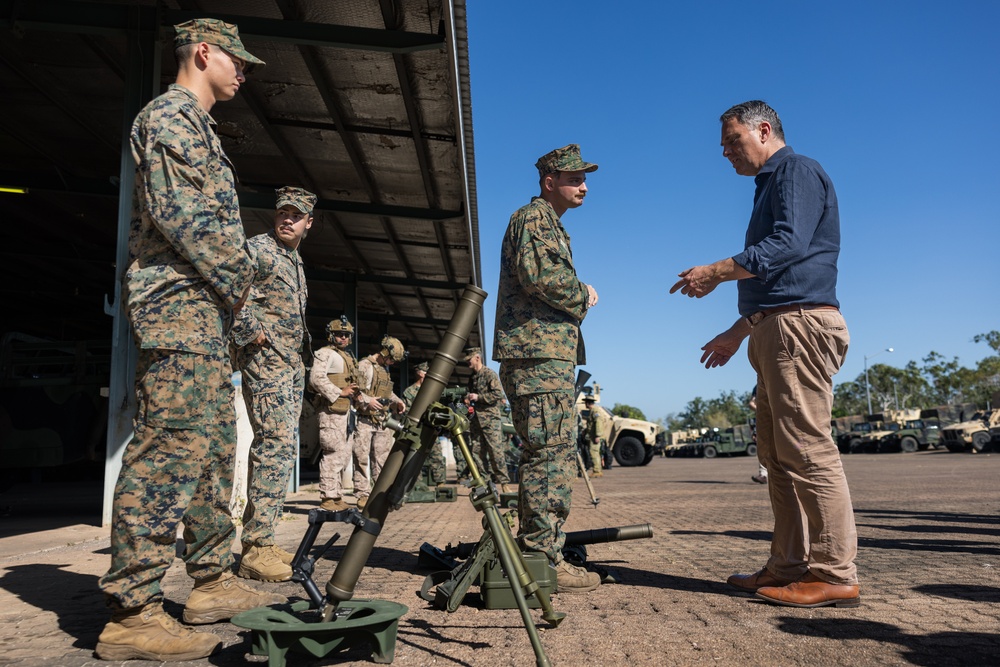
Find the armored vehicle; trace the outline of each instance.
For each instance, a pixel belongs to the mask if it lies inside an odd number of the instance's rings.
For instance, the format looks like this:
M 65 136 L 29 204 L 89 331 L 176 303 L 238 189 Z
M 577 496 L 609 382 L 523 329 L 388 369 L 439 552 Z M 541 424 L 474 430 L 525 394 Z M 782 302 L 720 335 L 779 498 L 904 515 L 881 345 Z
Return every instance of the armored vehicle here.
M 864 451 L 864 438 L 872 433 L 881 429 L 883 425 L 883 416 L 880 412 L 876 414 L 866 415 L 863 422 L 854 423 L 849 431 L 841 433 L 837 437 L 837 444 L 838 448 L 841 453 L 860 453 Z
M 757 451 L 756 443 L 753 438 L 752 426 L 746 424 L 724 429 L 714 428 L 703 433 L 696 441 L 677 444 L 667 448 L 667 455 L 678 457 L 697 457 L 714 458 L 720 455 L 746 455 L 755 456 Z
M 951 452 L 961 452 L 970 450 L 976 452 L 981 452 L 991 448 L 991 436 L 990 429 L 1000 426 L 1000 408 L 990 411 L 977 412 L 973 415 L 973 419 L 944 427 L 942 433 L 940 442 Z
M 930 448 L 937 448 L 941 440 L 941 423 L 938 410 L 934 409 L 920 410 L 918 418 L 905 420 L 901 428 L 882 438 L 879 444 L 879 451 L 896 451 L 909 453 Z
M 589 411 L 585 406 L 584 400 L 589 397 L 594 399 L 595 403 L 594 409 L 604 410 L 611 426 L 605 437 L 608 447 L 617 463 L 624 467 L 647 465 L 653 458 L 657 444 L 657 437 L 661 429 L 658 424 L 642 420 L 617 416 L 600 405 L 600 384 L 594 383 L 593 387 L 586 387 L 578 398 L 577 409 L 583 420 L 589 416 Z

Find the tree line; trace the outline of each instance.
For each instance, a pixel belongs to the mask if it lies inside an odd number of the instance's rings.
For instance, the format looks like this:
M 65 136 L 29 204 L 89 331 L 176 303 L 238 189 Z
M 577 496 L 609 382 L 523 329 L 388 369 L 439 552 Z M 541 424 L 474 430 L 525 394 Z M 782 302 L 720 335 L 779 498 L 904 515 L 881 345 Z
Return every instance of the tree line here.
M 884 412 L 891 409 L 926 408 L 940 405 L 973 404 L 978 408 L 995 407 L 994 396 L 1000 389 L 1000 330 L 973 336 L 973 342 L 986 344 L 994 353 L 978 361 L 973 368 L 962 366 L 957 357 L 949 359 L 933 350 L 919 362 L 911 361 L 901 368 L 882 363 L 868 367 L 868 381 L 873 412 Z M 750 391 L 740 392 L 730 390 L 721 392 L 717 398 L 694 397 L 679 413 L 672 413 L 657 421 L 668 430 L 708 427 L 723 428 L 744 423 L 753 415 L 749 407 Z M 833 418 L 868 413 L 865 375 L 862 371 L 856 379 L 835 385 Z

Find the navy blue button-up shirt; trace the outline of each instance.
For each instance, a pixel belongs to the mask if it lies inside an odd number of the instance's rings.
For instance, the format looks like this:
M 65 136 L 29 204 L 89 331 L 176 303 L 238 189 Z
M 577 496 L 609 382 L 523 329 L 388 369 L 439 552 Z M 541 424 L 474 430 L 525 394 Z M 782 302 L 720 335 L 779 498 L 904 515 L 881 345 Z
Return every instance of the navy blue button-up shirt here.
M 818 162 L 796 153 L 787 145 L 770 157 L 755 177 L 756 187 L 753 208 L 745 238 L 745 250 L 731 259 L 756 277 L 738 280 L 739 312 L 745 317 L 764 309 L 797 304 L 825 304 L 840 307 L 836 296 L 837 264 L 840 247 L 840 227 L 837 197 L 831 180 Z

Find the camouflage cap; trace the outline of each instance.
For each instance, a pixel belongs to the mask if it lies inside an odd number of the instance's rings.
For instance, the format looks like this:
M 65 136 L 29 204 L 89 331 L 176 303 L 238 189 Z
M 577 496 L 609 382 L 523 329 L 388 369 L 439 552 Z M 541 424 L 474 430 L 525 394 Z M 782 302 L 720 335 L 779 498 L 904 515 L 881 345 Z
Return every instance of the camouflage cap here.
M 252 65 L 265 65 L 264 61 L 257 58 L 248 52 L 243 45 L 239 36 L 237 26 L 217 19 L 204 18 L 191 20 L 174 26 L 176 33 L 174 43 L 175 48 L 188 44 L 196 44 L 202 42 L 218 46 L 230 54 Z
M 422 362 L 414 367 L 415 372 L 421 372 L 426 373 L 429 369 L 429 364 L 426 362 Z
M 535 165 L 541 178 L 548 174 L 558 172 L 583 171 L 589 173 L 597 170 L 599 165 L 582 161 L 580 154 L 580 147 L 576 143 L 554 150 L 539 158 Z
M 317 201 L 316 195 L 302 188 L 287 186 L 275 190 L 277 196 L 276 209 L 280 209 L 283 205 L 291 205 L 301 212 L 311 214 Z
M 468 349 L 465 353 L 464 359 L 463 360 L 467 362 L 474 357 L 478 355 L 482 358 L 482 352 L 481 348 L 477 347 L 473 347 Z

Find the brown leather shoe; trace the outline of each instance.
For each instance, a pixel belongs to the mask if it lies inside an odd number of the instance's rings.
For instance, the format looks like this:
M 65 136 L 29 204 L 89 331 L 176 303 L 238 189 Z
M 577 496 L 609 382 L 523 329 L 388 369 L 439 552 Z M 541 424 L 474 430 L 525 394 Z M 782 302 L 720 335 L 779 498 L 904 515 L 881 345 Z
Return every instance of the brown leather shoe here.
M 859 585 L 844 585 L 832 584 L 821 580 L 810 572 L 798 581 L 781 587 L 761 587 L 756 593 L 756 597 L 777 605 L 810 608 L 826 606 L 845 607 L 860 607 Z
M 750 593 L 755 593 L 759 589 L 763 587 L 777 587 L 786 586 L 795 580 L 783 579 L 773 574 L 764 567 L 760 571 L 750 574 L 733 574 L 727 580 L 728 584 L 742 591 Z

